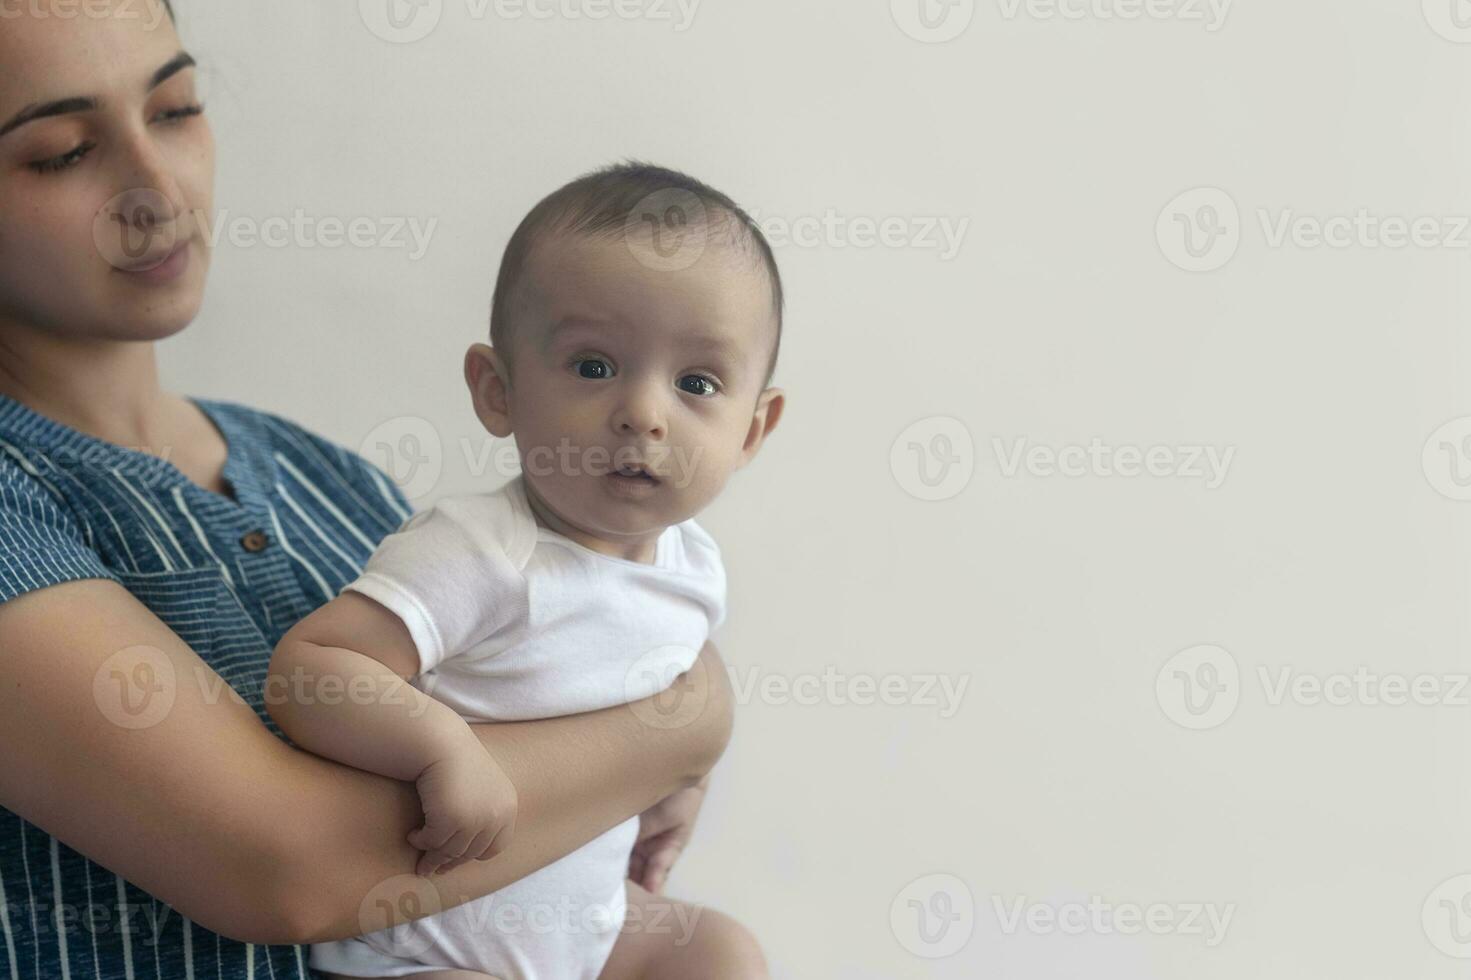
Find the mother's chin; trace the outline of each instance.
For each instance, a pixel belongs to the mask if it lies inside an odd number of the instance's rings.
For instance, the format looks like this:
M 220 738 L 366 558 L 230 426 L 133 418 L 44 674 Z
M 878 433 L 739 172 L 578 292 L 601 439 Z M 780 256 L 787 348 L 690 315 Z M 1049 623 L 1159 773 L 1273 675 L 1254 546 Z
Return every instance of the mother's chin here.
M 65 321 L 57 323 L 55 332 L 110 341 L 158 341 L 179 333 L 195 319 L 202 305 L 210 258 L 210 249 L 196 236 L 165 255 L 125 266 L 102 265 L 97 271 L 100 278 L 78 296 L 85 308 L 73 309 Z

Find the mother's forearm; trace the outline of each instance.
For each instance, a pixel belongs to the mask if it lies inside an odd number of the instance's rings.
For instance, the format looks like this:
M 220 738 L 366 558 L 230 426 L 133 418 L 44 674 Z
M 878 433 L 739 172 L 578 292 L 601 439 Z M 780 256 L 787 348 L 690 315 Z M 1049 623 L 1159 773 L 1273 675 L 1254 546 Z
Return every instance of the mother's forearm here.
M 419 853 L 405 841 L 408 833 L 423 821 L 414 785 L 314 759 L 312 785 L 299 784 L 283 806 L 283 817 L 291 821 L 289 851 L 282 863 L 282 900 L 293 903 L 294 943 L 332 940 L 407 921 L 494 892 L 552 862 L 679 789 L 697 782 L 718 760 L 729 737 L 732 717 L 729 678 L 714 646 L 707 644 L 694 668 L 678 681 L 675 694 L 586 714 L 526 722 L 471 726 L 518 787 L 519 809 L 512 847 L 490 861 L 471 861 L 444 874 L 422 879 L 412 875 Z
M 519 803 L 514 850 L 521 850 L 527 830 L 540 831 L 541 842 L 517 857 L 532 862 L 531 869 L 545 865 L 673 793 L 704 778 L 723 752 L 731 731 L 731 694 L 728 675 L 715 647 L 708 643 L 694 667 L 661 697 L 601 711 L 534 722 L 473 726 L 492 755 L 504 766 L 518 790 Z M 473 868 L 474 861 L 449 874 Z

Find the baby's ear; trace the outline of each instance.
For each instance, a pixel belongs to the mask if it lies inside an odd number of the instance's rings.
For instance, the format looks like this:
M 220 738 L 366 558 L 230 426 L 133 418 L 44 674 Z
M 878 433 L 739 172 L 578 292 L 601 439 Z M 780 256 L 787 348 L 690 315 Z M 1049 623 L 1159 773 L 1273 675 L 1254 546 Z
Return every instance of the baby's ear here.
M 742 450 L 740 460 L 740 466 L 744 466 L 754 459 L 767 436 L 774 430 L 782 415 L 785 407 L 785 394 L 782 389 L 773 387 L 767 389 L 759 396 Z
M 509 387 L 506 381 L 505 366 L 498 352 L 488 345 L 477 343 L 470 347 L 465 356 L 464 365 L 465 379 L 470 392 L 476 413 L 486 430 L 496 437 L 507 438 L 513 433 L 509 401 Z

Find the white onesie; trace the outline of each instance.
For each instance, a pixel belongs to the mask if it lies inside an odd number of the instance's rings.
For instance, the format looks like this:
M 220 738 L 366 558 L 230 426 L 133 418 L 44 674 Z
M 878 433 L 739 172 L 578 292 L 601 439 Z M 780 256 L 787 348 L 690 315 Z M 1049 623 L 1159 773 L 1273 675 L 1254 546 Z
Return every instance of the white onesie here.
M 471 722 L 525 720 L 584 712 L 645 699 L 666 689 L 675 677 L 692 666 L 709 635 L 725 617 L 725 574 L 716 542 L 692 519 L 668 528 L 659 536 L 653 565 L 602 555 L 536 523 L 520 475 L 495 492 L 447 498 L 415 516 L 381 542 L 359 578 L 347 586 L 380 602 L 404 621 L 420 654 L 420 673 L 411 682 Z M 639 823 L 634 817 L 543 869 L 495 893 L 391 929 L 310 947 L 310 967 L 353 976 L 399 976 L 441 968 L 477 969 L 508 980 L 596 980 L 624 922 L 628 861 Z

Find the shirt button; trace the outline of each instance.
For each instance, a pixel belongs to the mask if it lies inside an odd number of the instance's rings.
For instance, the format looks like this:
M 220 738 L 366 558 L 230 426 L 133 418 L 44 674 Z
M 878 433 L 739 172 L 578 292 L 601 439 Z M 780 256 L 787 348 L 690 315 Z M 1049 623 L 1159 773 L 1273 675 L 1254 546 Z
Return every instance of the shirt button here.
M 258 553 L 269 547 L 270 539 L 263 531 L 255 530 L 244 535 L 239 542 L 246 551 L 253 553 Z

